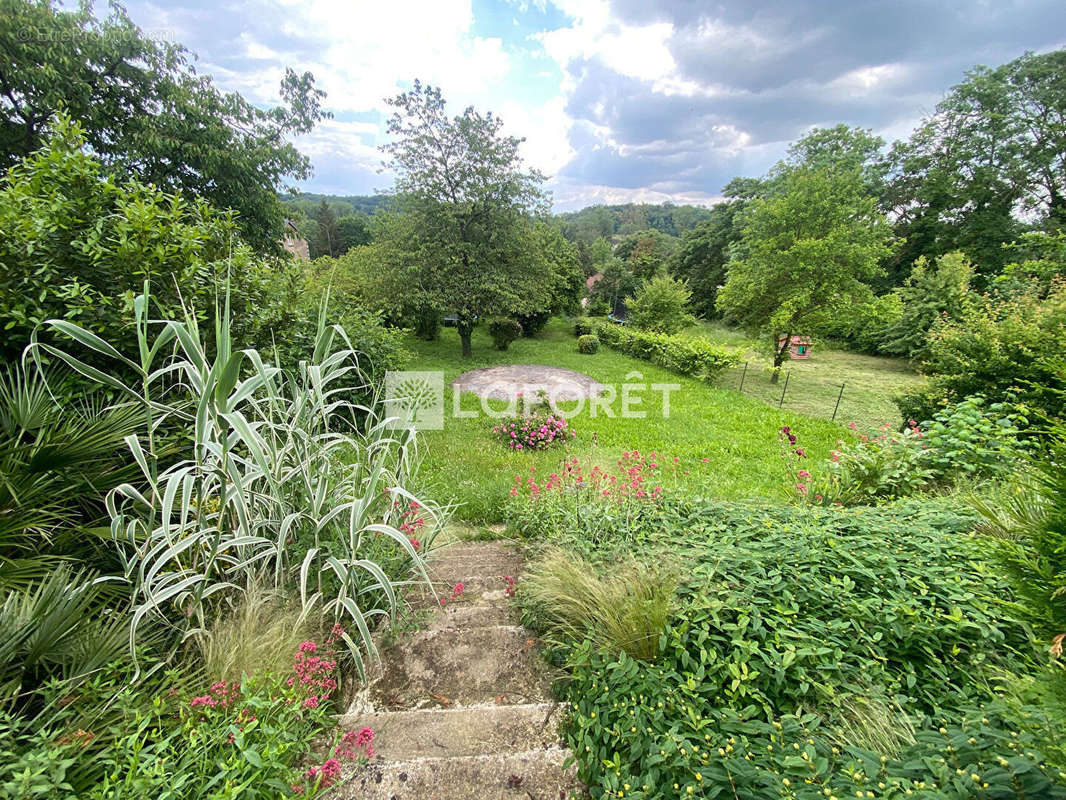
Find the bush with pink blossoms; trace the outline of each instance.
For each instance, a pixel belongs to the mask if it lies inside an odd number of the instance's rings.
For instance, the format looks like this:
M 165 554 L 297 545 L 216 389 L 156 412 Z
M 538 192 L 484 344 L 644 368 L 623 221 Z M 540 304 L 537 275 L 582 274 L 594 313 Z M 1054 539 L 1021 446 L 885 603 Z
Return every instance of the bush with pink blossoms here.
M 258 674 L 237 682 L 217 681 L 189 694 L 176 690 L 160 692 L 150 709 L 132 708 L 114 741 L 100 754 L 110 765 L 96 789 L 87 795 L 88 800 L 116 797 L 210 797 L 215 798 L 318 797 L 341 781 L 344 773 L 373 757 L 373 732 L 370 728 L 342 733 L 326 751 L 312 755 L 312 744 L 335 725 L 338 665 L 335 647 L 345 632 L 337 625 L 322 644 L 305 640 L 299 647 L 287 672 Z M 229 791 L 222 787 L 248 787 Z
M 563 444 L 576 436 L 576 432 L 570 428 L 565 418 L 556 412 L 537 410 L 526 416 L 519 416 L 503 419 L 493 427 L 493 433 L 505 446 L 514 451 L 546 450 L 551 447 Z

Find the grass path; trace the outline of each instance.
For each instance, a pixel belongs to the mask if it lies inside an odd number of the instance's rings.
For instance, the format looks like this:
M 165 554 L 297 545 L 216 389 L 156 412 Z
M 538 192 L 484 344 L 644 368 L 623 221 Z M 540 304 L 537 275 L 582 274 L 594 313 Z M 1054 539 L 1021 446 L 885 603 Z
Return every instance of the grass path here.
M 667 469 L 664 485 L 671 480 L 679 490 L 722 499 L 782 496 L 788 479 L 783 470 L 777 434 L 781 424 L 793 425 L 812 458 L 825 458 L 845 429 L 828 421 L 804 417 L 789 409 L 779 411 L 754 398 L 677 375 L 605 349 L 592 356 L 579 354 L 569 324 L 556 318 L 538 338 L 515 341 L 507 352 L 496 351 L 484 330 L 474 331 L 474 357 L 461 360 L 458 336 L 453 329 L 445 329 L 436 343 L 410 339 L 406 345 L 417 355 L 408 369 L 444 371 L 446 416 L 444 431 L 426 431 L 421 479 L 429 496 L 461 503 L 457 516 L 467 522 L 499 523 L 515 474 L 528 475 L 531 467 L 545 477 L 566 457 L 577 457 L 585 467 L 614 465 L 624 451 L 656 452 Z M 588 409 L 569 420 L 579 435 L 564 447 L 536 453 L 513 453 L 495 440 L 491 431 L 494 420 L 484 415 L 474 419 L 454 419 L 452 413 L 454 398 L 447 384 L 462 372 L 478 367 L 512 363 L 541 364 L 579 370 L 606 385 L 620 386 L 627 381 L 677 384 L 680 388 L 670 395 L 670 417 L 663 418 L 660 393 L 643 392 L 646 418 L 591 417 Z M 460 401 L 462 410 L 478 410 L 478 398 L 464 394 Z

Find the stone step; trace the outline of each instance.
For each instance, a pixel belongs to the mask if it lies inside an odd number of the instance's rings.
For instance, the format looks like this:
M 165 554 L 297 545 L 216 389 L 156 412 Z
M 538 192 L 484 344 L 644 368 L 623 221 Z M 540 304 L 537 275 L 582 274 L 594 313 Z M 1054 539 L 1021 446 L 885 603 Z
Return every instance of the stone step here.
M 475 755 L 451 758 L 428 758 L 388 763 L 377 763 L 377 756 L 329 796 L 338 800 L 531 800 L 564 800 L 584 796 L 573 765 L 563 771 L 562 766 L 570 755 L 569 750 L 557 747 L 505 755 Z
M 512 612 L 507 604 L 474 600 L 461 600 L 457 602 L 450 602 L 437 612 L 429 615 L 422 627 L 426 631 L 438 631 L 457 628 L 509 626 L 516 624 L 517 615 Z
M 374 711 L 392 711 L 432 707 L 446 708 L 499 702 L 512 704 L 544 702 L 550 699 L 548 672 L 536 649 L 535 640 L 529 630 L 516 626 L 493 626 L 421 631 L 381 652 L 383 667 L 369 688 L 369 701 Z
M 525 559 L 517 547 L 499 542 L 461 542 L 442 547 L 430 553 L 428 557 L 428 567 L 433 580 L 451 584 L 470 581 L 476 578 L 502 577 L 507 575 L 516 576 L 521 569 Z
M 434 758 L 523 752 L 544 749 L 559 745 L 558 728 L 565 706 L 550 702 L 536 704 L 480 706 L 451 710 L 440 709 L 345 715 L 337 719 L 342 730 L 355 731 L 368 727 L 374 731 L 375 760 L 388 762 L 430 757 Z
M 508 584 L 503 576 L 484 577 L 480 576 L 469 576 L 463 580 L 451 582 L 434 581 L 435 594 L 423 585 L 411 587 L 408 591 L 404 601 L 415 610 L 440 607 L 440 598 L 445 599 L 444 608 L 458 603 L 467 603 L 479 601 L 506 604 L 507 599 L 506 592 Z M 456 599 L 451 598 L 456 586 L 460 581 L 463 585 L 463 591 Z

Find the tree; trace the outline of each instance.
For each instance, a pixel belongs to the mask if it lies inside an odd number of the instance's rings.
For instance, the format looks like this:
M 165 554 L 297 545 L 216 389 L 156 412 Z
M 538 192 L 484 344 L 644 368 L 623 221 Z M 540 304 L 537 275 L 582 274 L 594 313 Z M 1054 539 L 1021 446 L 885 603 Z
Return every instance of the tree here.
M 341 255 L 339 231 L 336 218 L 326 200 L 322 199 L 315 213 L 316 228 L 314 237 L 311 242 L 311 258 L 317 258 L 323 255 L 333 257 Z
M 260 337 L 269 339 L 266 329 L 289 318 L 289 298 L 284 298 L 294 266 L 258 263 L 237 237 L 232 213 L 213 210 L 204 200 L 170 193 L 134 180 L 117 181 L 94 156 L 86 153 L 80 128 L 61 117 L 39 150 L 7 172 L 0 180 L 0 303 L 5 319 L 0 344 L 0 360 L 17 361 L 36 326 L 48 319 L 61 318 L 92 331 L 125 352 L 135 352 L 133 301 L 146 280 L 151 280 L 155 314 L 180 316 L 184 304 L 205 321 L 213 310 L 220 283 L 229 275 L 235 319 L 240 319 L 239 334 L 249 346 L 264 344 Z
M 623 261 L 637 283 L 648 280 L 662 269 L 678 246 L 678 239 L 653 229 L 648 229 L 627 236 L 615 247 L 614 254 Z
M 60 111 L 79 123 L 93 152 L 115 173 L 149 183 L 169 192 L 180 191 L 206 198 L 214 207 L 235 209 L 242 238 L 259 250 L 277 250 L 284 216 L 277 190 L 285 180 L 308 178 L 311 164 L 289 141 L 293 135 L 306 133 L 325 115 L 319 107 L 324 94 L 315 89 L 312 74 L 287 71 L 281 85 L 282 105 L 261 110 L 236 93 L 223 93 L 191 66 L 191 54 L 180 45 L 146 36 L 132 23 L 121 6 L 113 5 L 106 20 L 98 20 L 87 2 L 74 11 L 64 11 L 50 0 L 0 0 L 0 134 L 0 168 L 8 167 L 42 147 L 50 120 Z
M 660 273 L 641 286 L 634 297 L 627 300 L 631 323 L 638 328 L 668 334 L 673 334 L 694 323 L 696 319 L 685 311 L 691 297 L 691 293 L 686 284 L 664 273 Z
M 502 121 L 490 112 L 482 116 L 471 107 L 449 119 L 440 90 L 415 81 L 412 89 L 388 101 L 396 111 L 388 122 L 388 131 L 395 139 L 382 147 L 387 156 L 386 166 L 397 173 L 396 190 L 399 211 L 408 221 L 390 230 L 401 235 L 399 250 L 414 256 L 405 265 L 404 291 L 416 296 L 421 314 L 438 314 L 442 309 L 455 314 L 464 357 L 471 355 L 471 335 L 479 319 L 505 314 L 537 311 L 538 291 L 545 278 L 543 261 L 529 258 L 537 241 L 531 215 L 546 211 L 542 174 L 524 167 L 518 149 L 522 140 L 502 134 Z
M 343 254 L 352 248 L 368 244 L 370 239 L 368 220 L 365 214 L 356 213 L 340 217 L 336 223 L 336 228 L 339 245 L 339 254 Z
M 1013 240 L 1021 229 L 1018 212 L 1061 223 L 1066 217 L 1066 49 L 1038 55 L 1030 53 L 997 68 L 977 67 L 946 95 L 933 114 L 924 120 L 907 142 L 898 142 L 891 153 L 892 176 L 886 201 L 897 220 L 897 232 L 908 239 L 893 268 L 900 274 L 920 255 L 933 256 L 960 249 L 972 260 L 979 275 L 986 279 L 1000 271 L 1008 256 L 1001 245 Z
M 905 284 L 897 292 L 902 302 L 901 316 L 883 332 L 882 352 L 920 359 L 926 351 L 928 333 L 938 319 L 957 320 L 963 317 L 971 304 L 970 283 L 973 276 L 973 267 L 962 252 L 953 252 L 940 257 L 930 263 L 923 256 L 916 262 Z
M 746 201 L 739 198 L 712 206 L 709 218 L 701 222 L 693 229 L 684 233 L 676 251 L 669 261 L 669 271 L 689 284 L 693 294 L 693 305 L 702 315 L 716 316 L 716 300 L 719 289 L 726 281 L 729 248 L 740 239 L 740 231 L 735 222 Z
M 1018 403 L 1035 427 L 1066 421 L 1066 359 L 1063 355 L 1062 343 L 1066 338 L 1066 278 L 1055 278 L 1045 296 L 1036 284 L 1005 298 L 988 295 L 978 298 L 961 318 L 956 320 L 938 319 L 930 332 L 922 370 L 930 376 L 927 386 L 903 396 L 897 402 L 905 418 L 930 419 L 944 406 L 980 393 L 990 402 L 1009 401 Z
M 717 307 L 743 327 L 767 337 L 773 350 L 774 380 L 788 354 L 788 345 L 792 334 L 814 334 L 834 315 L 848 315 L 854 308 L 873 300 L 868 282 L 879 273 L 878 261 L 890 253 L 891 231 L 874 198 L 867 193 L 862 171 L 853 167 L 830 170 L 802 165 L 781 167 L 777 171 L 774 189 L 766 196 L 755 199 L 743 217 L 741 239 L 730 262 L 728 277 L 717 298 Z

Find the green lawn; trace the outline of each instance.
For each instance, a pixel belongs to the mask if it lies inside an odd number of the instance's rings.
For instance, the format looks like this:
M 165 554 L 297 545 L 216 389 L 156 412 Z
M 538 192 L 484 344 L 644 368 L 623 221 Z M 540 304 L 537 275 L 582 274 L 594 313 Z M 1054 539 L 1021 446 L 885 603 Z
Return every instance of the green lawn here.
M 779 383 L 770 383 L 771 359 L 756 350 L 755 342 L 744 334 L 721 324 L 704 322 L 690 328 L 687 333 L 706 337 L 716 342 L 743 350 L 749 366 L 730 370 L 719 378 L 717 386 L 739 390 L 743 379 L 743 392 L 777 406 L 785 389 L 783 408 L 814 417 L 831 419 L 839 396 L 840 404 L 836 412 L 836 422 L 855 422 L 863 429 L 874 428 L 886 422 L 897 427 L 902 421 L 898 410 L 891 398 L 895 394 L 921 384 L 925 380 L 912 369 L 906 360 L 860 354 L 831 348 L 825 344 L 814 343 L 811 359 L 786 361 Z M 784 383 L 787 374 L 787 390 Z
M 417 355 L 408 369 L 444 371 L 446 384 L 466 370 L 484 366 L 516 363 L 541 364 L 578 370 L 605 384 L 621 385 L 633 371 L 641 374 L 647 383 L 675 383 L 681 387 L 670 395 L 670 418 L 662 418 L 661 394 L 646 392 L 643 407 L 649 411 L 644 419 L 592 418 L 587 410 L 570 420 L 579 435 L 564 447 L 537 453 L 514 453 L 495 440 L 491 431 L 494 420 L 484 415 L 476 419 L 452 419 L 453 395 L 447 387 L 445 430 L 425 432 L 421 481 L 427 496 L 461 503 L 456 516 L 468 522 L 489 523 L 502 521 L 504 506 L 515 474 L 528 475 L 532 465 L 543 477 L 557 468 L 563 457 L 578 457 L 583 465 L 611 466 L 627 450 L 656 453 L 669 472 L 663 485 L 713 498 L 781 497 L 786 483 L 777 435 L 780 425 L 793 425 L 812 458 L 825 458 L 844 428 L 823 420 L 808 418 L 789 408 L 780 411 L 754 398 L 677 375 L 605 349 L 594 355 L 579 355 L 569 323 L 556 318 L 538 338 L 515 341 L 506 353 L 495 350 L 487 333 L 480 329 L 473 335 L 474 357 L 462 360 L 455 329 L 445 329 L 437 343 L 410 338 L 406 344 Z M 469 394 L 459 400 L 463 410 L 477 410 L 480 401 Z

